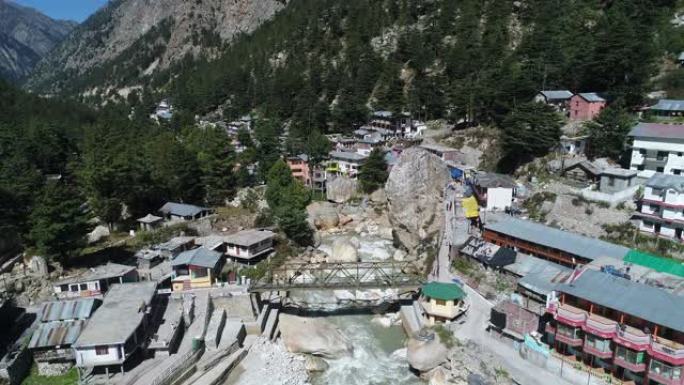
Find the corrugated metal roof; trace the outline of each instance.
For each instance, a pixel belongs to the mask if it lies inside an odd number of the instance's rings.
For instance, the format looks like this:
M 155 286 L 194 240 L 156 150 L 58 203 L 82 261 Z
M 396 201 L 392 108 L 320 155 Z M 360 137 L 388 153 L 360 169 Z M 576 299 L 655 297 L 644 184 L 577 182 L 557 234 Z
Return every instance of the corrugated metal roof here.
M 651 123 L 638 123 L 628 135 L 634 137 L 660 138 L 665 139 L 684 139 L 684 124 L 673 124 Z
M 656 173 L 646 182 L 646 186 L 654 188 L 663 189 L 671 189 L 680 192 L 684 191 L 684 176 L 680 175 L 668 175 L 660 173 Z
M 343 160 L 358 161 L 364 160 L 368 157 L 357 153 L 350 152 L 334 151 L 330 153 L 330 157 Z
M 172 266 L 191 265 L 212 268 L 216 267 L 220 260 L 222 255 L 220 252 L 213 251 L 203 247 L 200 247 L 195 249 L 182 252 L 172 261 Z
M 239 232 L 225 236 L 225 242 L 229 244 L 235 244 L 243 246 L 250 246 L 263 241 L 274 237 L 276 233 L 266 230 L 249 229 L 251 230 L 243 230 Z
M 578 95 L 582 97 L 584 99 L 589 102 L 605 102 L 606 100 L 597 94 L 598 93 L 579 93 Z
M 209 211 L 209 209 L 207 208 L 182 203 L 169 202 L 162 206 L 158 211 L 167 215 L 186 216 L 194 216 L 199 214 L 204 211 Z
M 558 285 L 557 290 L 624 313 L 679 331 L 684 331 L 684 298 L 657 288 L 598 271 L 592 270 L 584 270 L 573 282 Z
M 573 93 L 567 90 L 548 90 L 546 91 L 540 91 L 540 92 L 547 100 L 563 100 L 570 99 L 573 95 Z
M 41 314 L 40 321 L 43 322 L 70 320 L 87 320 L 95 309 L 96 305 L 99 301 L 94 298 L 84 298 L 84 299 L 61 301 L 56 301 L 44 303 L 41 308 Z
M 63 321 L 43 323 L 39 325 L 35 332 L 33 334 L 29 343 L 29 348 L 31 349 L 46 348 L 58 346 L 67 346 L 73 344 L 81 333 L 86 321 L 82 320 L 78 320 L 74 321 Z
M 651 107 L 651 110 L 666 111 L 684 111 L 684 100 L 664 99 L 660 99 L 657 104 Z
M 519 219 L 508 215 L 492 213 L 488 215 L 487 222 L 485 226 L 486 229 L 527 241 L 566 252 L 586 259 L 591 260 L 601 257 L 610 257 L 622 260 L 629 251 L 628 248 L 600 240 L 561 230 L 527 220 Z

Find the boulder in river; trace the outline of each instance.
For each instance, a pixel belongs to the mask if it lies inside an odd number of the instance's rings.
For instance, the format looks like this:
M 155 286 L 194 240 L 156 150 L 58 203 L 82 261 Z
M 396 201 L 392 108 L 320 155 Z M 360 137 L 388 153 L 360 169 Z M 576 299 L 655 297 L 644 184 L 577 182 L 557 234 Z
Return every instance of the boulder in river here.
M 310 221 L 317 229 L 324 230 L 328 230 L 337 227 L 340 222 L 339 216 L 333 204 L 326 202 L 312 202 L 307 208 Z
M 434 333 L 434 339 L 425 341 L 413 338 L 410 339 L 407 346 L 407 356 L 410 366 L 416 370 L 422 372 L 427 372 L 439 366 L 446 361 L 447 353 L 448 351 L 444 344 L 441 343 L 438 335 Z
M 279 320 L 279 326 L 284 344 L 288 351 L 295 353 L 303 353 L 310 354 L 327 358 L 338 358 L 351 355 L 353 351 L 353 347 L 348 339 L 343 335 L 341 331 L 328 321 L 321 317 L 302 317 L 286 314 L 281 314 Z
M 332 246 L 332 249 L 330 257 L 328 261 L 331 262 L 358 262 L 358 254 L 357 249 L 354 245 L 349 239 L 344 238 L 340 238 L 335 240 Z
M 389 206 L 389 218 L 395 232 L 396 237 L 406 249 L 412 252 L 428 239 L 436 243 L 438 236 L 444 225 L 444 193 L 446 186 L 451 180 L 450 174 L 446 165 L 436 156 L 418 148 L 410 148 L 403 152 L 397 163 L 392 169 L 385 187 Z
M 308 372 L 322 372 L 328 369 L 329 365 L 323 358 L 315 356 L 308 355 L 305 360 L 305 367 Z

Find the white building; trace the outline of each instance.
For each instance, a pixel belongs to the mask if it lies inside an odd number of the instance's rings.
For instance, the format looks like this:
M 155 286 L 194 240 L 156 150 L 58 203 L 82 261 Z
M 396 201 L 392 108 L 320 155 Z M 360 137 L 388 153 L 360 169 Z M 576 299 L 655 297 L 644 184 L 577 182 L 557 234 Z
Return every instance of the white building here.
M 82 276 L 69 278 L 59 281 L 53 285 L 53 289 L 56 296 L 61 299 L 84 297 L 99 296 L 105 293 L 111 284 L 119 283 L 134 282 L 140 280 L 135 266 L 123 265 L 109 262 L 105 265 L 97 266 Z
M 682 228 L 684 228 L 684 176 L 676 175 L 668 175 L 657 173 L 652 176 L 647 182 L 644 189 L 644 194 L 640 203 L 641 210 L 634 215 L 640 219 L 639 229 L 642 231 L 679 240 L 682 241 Z
M 248 263 L 253 260 L 267 255 L 273 251 L 273 243 L 275 235 L 272 231 L 252 229 L 250 230 L 244 230 L 237 233 L 226 236 L 224 240 L 226 247 L 226 254 L 235 261 L 244 262 Z
M 81 371 L 96 367 L 101 368 L 108 374 L 110 369 L 123 371 L 126 360 L 136 351 L 144 346 L 148 335 L 147 331 L 151 310 L 152 302 L 156 292 L 156 282 L 143 282 L 113 285 L 105 297 L 102 305 L 90 320 L 73 345 L 77 368 Z
M 639 123 L 632 130 L 629 135 L 633 139 L 630 169 L 637 170 L 640 177 L 648 178 L 652 176 L 656 173 L 661 173 L 671 175 L 681 175 L 684 168 L 684 125 L 680 124 L 671 124 Z
M 473 189 L 480 204 L 488 211 L 498 210 L 503 211 L 512 207 L 517 187 L 516 182 L 509 176 L 500 174 L 479 172 L 474 176 L 472 183 Z
M 353 178 L 357 176 L 360 168 L 367 158 L 367 156 L 358 153 L 337 151 L 332 151 L 330 154 L 330 158 L 326 170 L 329 173 L 344 175 Z

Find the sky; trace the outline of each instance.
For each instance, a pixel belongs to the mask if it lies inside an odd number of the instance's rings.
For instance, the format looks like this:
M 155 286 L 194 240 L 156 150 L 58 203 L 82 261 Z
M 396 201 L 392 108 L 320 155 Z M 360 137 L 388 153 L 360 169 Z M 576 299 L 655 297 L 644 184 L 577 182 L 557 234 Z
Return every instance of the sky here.
M 55 19 L 72 20 L 79 22 L 83 21 L 98 9 L 108 2 L 108 0 L 13 0 L 18 4 L 34 8 Z

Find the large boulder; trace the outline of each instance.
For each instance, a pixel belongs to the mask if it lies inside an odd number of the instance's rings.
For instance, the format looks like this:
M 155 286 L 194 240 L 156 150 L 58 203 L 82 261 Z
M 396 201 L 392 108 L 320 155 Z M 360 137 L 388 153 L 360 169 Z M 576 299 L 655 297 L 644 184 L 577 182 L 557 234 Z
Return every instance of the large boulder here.
M 327 358 L 338 358 L 351 355 L 353 351 L 353 347 L 350 342 L 342 333 L 342 332 L 331 323 L 323 318 L 302 317 L 286 314 L 281 314 L 279 320 L 279 326 L 284 344 L 287 350 L 293 353 L 301 353 L 310 354 Z
M 349 201 L 356 194 L 357 190 L 357 181 L 348 178 L 343 176 L 340 176 L 327 183 L 326 188 L 326 194 L 327 200 L 338 203 L 343 203 Z
M 386 193 L 384 189 L 382 188 L 381 188 L 377 190 L 370 194 L 369 199 L 374 203 L 382 204 L 386 203 L 387 199 Z
M 335 207 L 330 202 L 312 202 L 307 208 L 310 223 L 318 229 L 322 230 L 326 230 L 334 228 L 338 226 L 340 222 L 340 218 Z
M 334 241 L 332 247 L 331 254 L 328 262 L 358 262 L 358 252 L 352 241 L 346 238 L 339 238 Z
M 446 361 L 448 349 L 441 343 L 438 335 L 434 334 L 434 339 L 428 340 L 422 340 L 414 338 L 410 339 L 407 345 L 407 356 L 410 366 L 414 369 L 420 372 L 427 372 L 439 366 Z
M 394 229 L 396 237 L 410 253 L 415 254 L 419 245 L 427 240 L 437 241 L 439 232 L 444 228 L 444 194 L 446 186 L 451 180 L 448 168 L 438 157 L 418 148 L 410 148 L 403 152 L 396 165 L 392 168 L 385 188 L 389 204 L 389 219 Z

